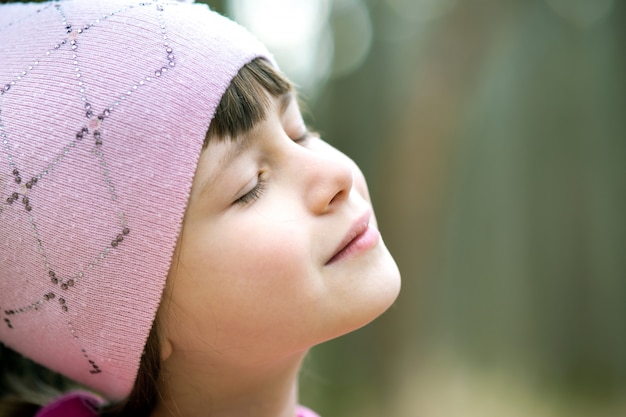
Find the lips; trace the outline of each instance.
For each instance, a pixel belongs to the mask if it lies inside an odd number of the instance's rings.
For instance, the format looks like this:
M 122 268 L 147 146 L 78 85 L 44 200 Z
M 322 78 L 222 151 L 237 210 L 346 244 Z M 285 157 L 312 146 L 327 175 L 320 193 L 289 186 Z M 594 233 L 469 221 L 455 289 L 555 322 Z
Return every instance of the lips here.
M 357 254 L 367 250 L 376 245 L 380 237 L 379 231 L 370 226 L 371 211 L 367 211 L 355 221 L 350 229 L 336 249 L 331 257 L 326 263 L 326 265 L 332 264 L 346 258 Z

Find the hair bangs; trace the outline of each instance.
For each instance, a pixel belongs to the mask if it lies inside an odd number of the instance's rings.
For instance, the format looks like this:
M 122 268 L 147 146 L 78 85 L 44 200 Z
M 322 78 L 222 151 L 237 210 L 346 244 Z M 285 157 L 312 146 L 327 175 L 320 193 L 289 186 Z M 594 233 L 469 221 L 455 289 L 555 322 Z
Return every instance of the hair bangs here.
M 265 59 L 257 58 L 241 68 L 222 97 L 209 128 L 203 145 L 206 147 L 209 141 L 214 139 L 223 140 L 228 138 L 233 139 L 248 132 L 258 123 L 265 120 L 270 107 L 270 97 L 278 97 L 293 90 L 292 84 Z

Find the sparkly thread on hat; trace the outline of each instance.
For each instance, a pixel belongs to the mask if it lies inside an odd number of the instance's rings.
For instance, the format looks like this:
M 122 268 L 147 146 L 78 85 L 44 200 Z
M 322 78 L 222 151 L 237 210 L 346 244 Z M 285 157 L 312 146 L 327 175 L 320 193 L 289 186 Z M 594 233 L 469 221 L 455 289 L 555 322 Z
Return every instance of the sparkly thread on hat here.
M 0 317 L 0 342 L 116 400 L 130 394 L 143 348 L 156 313 L 181 224 L 197 162 L 208 126 L 222 95 L 240 68 L 257 56 L 272 60 L 264 46 L 238 25 L 200 5 L 160 1 L 147 2 L 72 0 L 33 4 L 0 4 Z

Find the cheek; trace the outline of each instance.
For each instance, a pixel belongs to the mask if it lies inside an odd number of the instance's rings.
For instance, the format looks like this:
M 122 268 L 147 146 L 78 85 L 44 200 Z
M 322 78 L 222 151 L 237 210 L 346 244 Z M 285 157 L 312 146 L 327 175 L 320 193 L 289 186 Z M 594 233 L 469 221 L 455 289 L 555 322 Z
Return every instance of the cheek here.
M 314 305 L 319 286 L 311 277 L 307 246 L 288 224 L 268 228 L 261 222 L 249 223 L 241 219 L 226 230 L 213 228 L 210 238 L 202 238 L 203 233 L 187 233 L 181 248 L 180 262 L 177 273 L 167 281 L 174 310 L 168 316 L 177 317 L 170 332 L 175 335 L 176 343 L 186 349 L 205 350 L 207 342 L 213 349 L 221 350 L 234 346 L 254 346 L 256 352 L 271 352 L 279 345 L 292 346 L 291 337 L 301 341 L 302 337 L 295 337 L 303 326 L 302 305 Z
M 293 306 L 305 302 L 319 292 L 312 266 L 310 244 L 295 222 L 278 222 L 263 216 L 251 216 L 226 225 L 227 227 L 214 230 L 210 238 L 201 240 L 201 244 L 190 242 L 194 249 L 187 247 L 188 251 L 183 258 L 189 272 L 187 290 L 197 303 L 210 304 L 217 320 L 225 321 L 233 329 L 246 324 L 262 325 L 258 321 L 264 317 L 281 320 L 280 316 L 292 314 Z
M 271 212 L 266 215 L 259 213 L 233 222 L 232 227 L 211 245 L 215 250 L 216 256 L 208 255 L 218 261 L 218 274 L 229 274 L 243 280 L 250 280 L 253 284 L 263 285 L 262 276 L 266 280 L 282 280 L 302 272 L 309 263 L 308 254 L 310 248 L 305 235 L 295 220 L 285 219 L 274 219 Z

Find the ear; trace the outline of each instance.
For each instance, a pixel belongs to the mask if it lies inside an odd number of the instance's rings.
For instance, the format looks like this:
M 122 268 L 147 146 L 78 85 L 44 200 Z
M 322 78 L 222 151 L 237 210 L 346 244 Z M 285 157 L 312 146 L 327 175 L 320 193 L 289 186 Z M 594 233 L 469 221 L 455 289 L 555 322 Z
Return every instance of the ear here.
M 173 346 L 170 340 L 166 337 L 162 337 L 160 341 L 160 358 L 161 362 L 165 362 L 172 354 L 173 350 Z
M 173 352 L 173 344 L 170 339 L 166 319 L 169 315 L 167 305 L 162 301 L 156 316 L 154 325 L 155 335 L 158 339 L 158 353 L 161 364 L 162 363 L 169 359 Z M 167 298 L 167 294 L 163 294 L 163 298 Z

